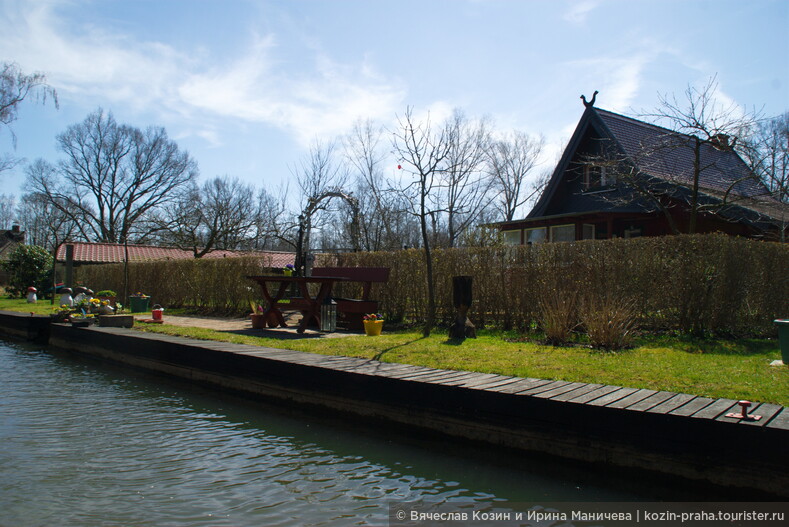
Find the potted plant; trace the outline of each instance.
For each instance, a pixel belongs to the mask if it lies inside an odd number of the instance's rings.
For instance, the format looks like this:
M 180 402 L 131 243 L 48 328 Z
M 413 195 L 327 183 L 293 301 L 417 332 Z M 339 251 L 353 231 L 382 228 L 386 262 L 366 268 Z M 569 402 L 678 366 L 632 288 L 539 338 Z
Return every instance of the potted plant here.
M 109 290 L 102 290 L 97 292 L 95 296 L 97 298 L 101 301 L 107 301 L 108 305 L 112 306 L 114 308 L 115 306 L 117 295 L 115 291 L 107 289 Z
M 72 314 L 69 318 L 73 327 L 87 327 L 94 322 L 94 316 L 91 314 L 86 314 L 83 312 L 76 314 Z
M 383 315 L 379 314 L 367 314 L 363 316 L 363 321 L 365 332 L 367 336 L 380 336 L 384 320 Z
M 54 322 L 61 323 L 68 322 L 72 311 L 68 305 L 63 304 L 59 307 L 53 307 L 50 316 L 51 321 Z
M 254 302 L 250 301 L 249 303 L 251 310 L 250 317 L 252 325 L 252 329 L 263 329 L 266 327 L 265 318 L 263 314 L 263 309 L 260 305 L 256 305 Z
M 130 308 L 131 312 L 147 312 L 150 296 L 140 292 L 130 295 Z
M 292 264 L 287 264 L 283 269 L 283 274 L 286 276 L 292 276 L 295 269 L 295 266 Z

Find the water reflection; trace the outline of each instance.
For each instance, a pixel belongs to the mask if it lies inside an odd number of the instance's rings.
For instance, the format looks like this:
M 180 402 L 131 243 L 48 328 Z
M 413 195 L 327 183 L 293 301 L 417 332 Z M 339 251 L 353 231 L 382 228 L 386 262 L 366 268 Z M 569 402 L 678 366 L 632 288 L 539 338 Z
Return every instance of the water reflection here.
M 244 400 L 205 391 L 163 377 L 149 376 L 52 351 L 0 342 L 0 510 L 4 510 L 2 525 L 347 525 L 386 524 L 387 501 L 433 501 L 474 500 L 487 501 L 634 500 L 652 497 L 626 483 L 601 481 L 594 474 L 565 465 L 525 459 L 511 460 L 505 465 L 490 453 L 415 440 L 403 442 L 396 431 L 366 430 L 364 424 L 333 423 Z

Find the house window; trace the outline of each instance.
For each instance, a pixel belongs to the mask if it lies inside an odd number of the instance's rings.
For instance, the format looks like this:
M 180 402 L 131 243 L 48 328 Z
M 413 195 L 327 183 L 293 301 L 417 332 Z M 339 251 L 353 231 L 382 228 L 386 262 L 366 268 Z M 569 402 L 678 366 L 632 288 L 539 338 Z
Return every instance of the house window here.
M 570 242 L 575 241 L 575 225 L 571 224 L 566 225 L 550 226 L 550 241 L 555 242 Z
M 584 165 L 584 175 L 583 184 L 584 190 L 592 190 L 612 185 L 616 183 L 615 175 L 609 171 L 608 171 L 606 166 L 594 165 Z
M 517 245 L 521 244 L 521 230 L 512 230 L 508 231 L 502 231 L 503 236 L 503 240 L 505 244 L 513 245 Z
M 538 243 L 546 241 L 547 228 L 543 227 L 538 228 L 525 229 L 525 239 L 527 244 L 531 244 Z
M 638 237 L 642 236 L 642 229 L 638 227 L 635 227 L 631 225 L 629 228 L 624 231 L 624 237 L 627 239 Z
M 591 224 L 583 224 L 583 231 L 582 235 L 583 235 L 582 239 L 587 240 L 595 240 L 595 225 Z

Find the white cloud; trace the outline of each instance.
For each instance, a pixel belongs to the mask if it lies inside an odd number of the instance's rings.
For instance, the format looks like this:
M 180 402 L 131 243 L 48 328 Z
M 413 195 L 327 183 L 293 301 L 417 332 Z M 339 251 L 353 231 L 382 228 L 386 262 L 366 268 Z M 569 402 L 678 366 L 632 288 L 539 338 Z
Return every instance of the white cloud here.
M 582 1 L 572 0 L 570 9 L 565 12 L 563 16 L 564 20 L 576 25 L 582 25 L 586 20 L 590 12 L 599 6 L 597 1 L 589 0 Z
M 588 86 L 600 91 L 596 105 L 616 111 L 622 111 L 629 107 L 636 98 L 642 79 L 643 70 L 649 59 L 644 55 L 637 54 L 632 56 L 623 58 L 611 57 L 603 57 L 567 62 L 566 66 L 572 71 L 570 73 L 575 80 L 572 86 Z M 587 98 L 591 97 L 592 93 L 586 93 Z
M 25 71 L 44 71 L 61 96 L 92 106 L 128 105 L 132 110 L 166 114 L 178 114 L 181 118 L 196 121 L 221 117 L 266 124 L 291 133 L 301 144 L 306 145 L 315 137 L 326 137 L 347 131 L 358 117 L 389 118 L 401 104 L 406 92 L 399 82 L 382 78 L 362 56 L 359 64 L 340 64 L 316 51 L 312 61 L 303 60 L 302 64 L 315 64 L 294 74 L 277 61 L 277 44 L 274 35 L 250 36 L 251 44 L 238 56 L 220 65 L 208 64 L 197 50 L 177 49 L 161 42 L 139 41 L 129 35 L 84 24 L 77 25 L 65 23 L 60 11 L 69 8 L 69 1 L 28 2 L 9 0 L 0 6 L 0 58 L 10 57 L 20 63 Z M 215 135 L 199 132 L 211 145 L 219 141 Z

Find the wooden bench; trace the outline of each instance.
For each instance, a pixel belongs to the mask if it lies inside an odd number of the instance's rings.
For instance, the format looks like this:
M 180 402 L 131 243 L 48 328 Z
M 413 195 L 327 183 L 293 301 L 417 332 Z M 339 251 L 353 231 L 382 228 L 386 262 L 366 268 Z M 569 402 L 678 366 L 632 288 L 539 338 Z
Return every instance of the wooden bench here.
M 378 309 L 378 301 L 369 299 L 373 283 L 384 283 L 389 280 L 390 268 L 370 267 L 318 267 L 312 269 L 312 276 L 343 277 L 349 282 L 358 282 L 362 284 L 362 291 L 361 298 L 343 298 L 333 297 L 337 304 L 337 311 L 340 316 L 338 321 L 347 325 L 349 329 L 359 330 L 363 328 L 363 314 L 376 313 Z

